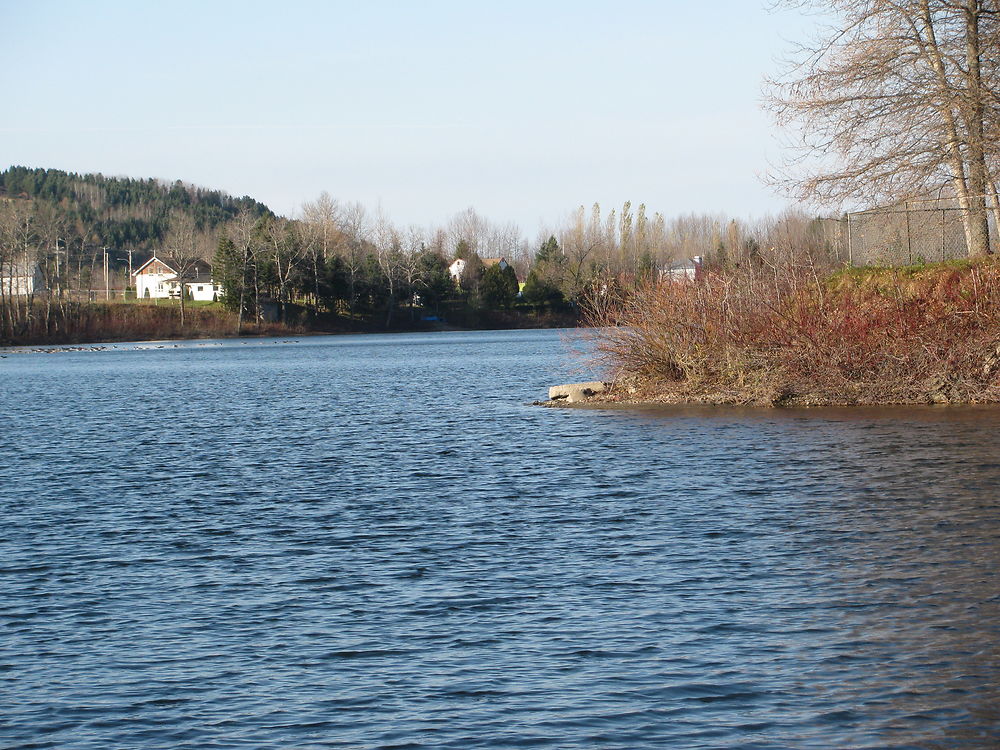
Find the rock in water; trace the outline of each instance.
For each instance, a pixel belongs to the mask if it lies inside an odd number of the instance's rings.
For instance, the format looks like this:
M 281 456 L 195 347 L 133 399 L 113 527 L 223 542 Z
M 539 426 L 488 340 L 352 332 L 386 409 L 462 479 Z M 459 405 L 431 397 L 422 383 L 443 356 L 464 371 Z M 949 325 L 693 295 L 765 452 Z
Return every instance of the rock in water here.
M 607 391 L 607 384 L 600 381 L 594 381 L 592 382 L 578 383 L 554 386 L 549 388 L 549 400 L 564 400 L 569 403 L 574 403 L 584 401 L 595 394 Z

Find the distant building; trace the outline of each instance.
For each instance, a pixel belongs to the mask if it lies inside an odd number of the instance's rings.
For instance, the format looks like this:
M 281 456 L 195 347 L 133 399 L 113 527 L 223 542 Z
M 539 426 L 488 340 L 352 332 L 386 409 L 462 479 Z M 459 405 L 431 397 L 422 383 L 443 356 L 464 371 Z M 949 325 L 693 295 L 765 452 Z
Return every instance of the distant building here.
M 0 264 L 0 287 L 4 296 L 12 297 L 21 296 L 28 296 L 45 291 L 44 277 L 38 263 L 26 262 L 16 262 L 12 265 Z
M 501 269 L 501 270 L 506 269 L 509 265 L 504 257 L 497 258 L 486 258 L 482 260 L 484 267 L 490 267 L 494 265 L 498 265 Z
M 463 259 L 456 259 L 449 267 L 449 273 L 456 283 L 460 283 L 468 263 Z M 480 260 L 485 268 L 497 265 L 502 269 L 506 269 L 509 265 L 503 256 L 498 258 L 487 258 Z
M 467 263 L 464 259 L 457 259 L 449 266 L 448 271 L 455 283 L 459 283 L 465 270 Z
M 156 299 L 179 298 L 181 294 L 181 282 L 178 278 L 178 270 L 182 265 L 172 258 L 159 258 L 154 255 L 134 272 L 136 294 L 139 299 Z M 224 293 L 220 284 L 215 283 L 212 277 L 212 266 L 204 260 L 198 260 L 193 265 L 183 285 L 187 293 L 187 298 L 198 301 L 215 301 Z
M 702 256 L 696 256 L 688 260 L 674 263 L 664 268 L 660 269 L 659 276 L 661 281 L 682 282 L 694 281 L 701 276 L 702 260 Z

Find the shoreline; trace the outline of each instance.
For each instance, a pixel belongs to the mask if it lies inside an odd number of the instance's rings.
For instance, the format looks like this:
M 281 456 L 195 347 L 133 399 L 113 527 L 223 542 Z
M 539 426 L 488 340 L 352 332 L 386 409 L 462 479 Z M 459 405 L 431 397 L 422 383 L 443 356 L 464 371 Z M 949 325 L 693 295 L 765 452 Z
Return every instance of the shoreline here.
M 757 393 L 750 391 L 688 391 L 680 387 L 637 387 L 611 382 L 605 391 L 595 393 L 577 401 L 552 398 L 532 404 L 546 408 L 616 409 L 650 409 L 676 407 L 720 407 L 737 409 L 742 408 L 765 411 L 779 409 L 911 407 L 918 406 L 1000 406 L 1000 392 L 993 398 L 963 398 L 957 394 L 949 394 L 948 383 L 936 383 L 926 389 L 915 389 L 912 397 L 882 400 L 866 398 L 862 395 L 863 389 L 859 386 L 857 395 L 811 392 L 781 392 Z
M 49 335 L 17 337 L 0 341 L 0 350 L 27 347 L 45 348 L 140 342 L 209 339 L 261 338 L 293 336 L 417 333 L 488 330 L 536 330 L 581 327 L 577 317 L 545 315 L 536 317 L 524 314 L 498 315 L 484 318 L 479 325 L 463 326 L 440 321 L 408 321 L 388 327 L 372 320 L 343 318 L 287 323 L 279 322 L 246 325 L 240 334 L 235 334 L 235 319 L 229 319 L 218 311 L 192 307 L 192 321 L 184 328 L 179 328 L 169 307 L 147 307 L 147 311 L 155 310 L 153 320 L 135 321 L 126 320 L 96 321 L 112 325 L 92 325 Z

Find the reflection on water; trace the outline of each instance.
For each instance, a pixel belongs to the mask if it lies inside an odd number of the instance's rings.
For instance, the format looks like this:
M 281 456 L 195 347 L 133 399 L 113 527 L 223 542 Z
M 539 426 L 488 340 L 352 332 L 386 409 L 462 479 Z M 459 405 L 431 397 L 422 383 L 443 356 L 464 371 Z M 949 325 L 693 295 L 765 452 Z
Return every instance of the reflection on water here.
M 0 400 L 5 410 L 0 477 L 5 523 L 0 533 L 0 743 L 5 747 L 532 747 L 579 748 L 995 747 L 1000 741 L 1000 586 L 997 579 L 1000 410 L 992 408 L 544 410 L 527 406 L 568 370 L 555 332 L 492 333 L 270 340 L 9 356 L 0 362 Z

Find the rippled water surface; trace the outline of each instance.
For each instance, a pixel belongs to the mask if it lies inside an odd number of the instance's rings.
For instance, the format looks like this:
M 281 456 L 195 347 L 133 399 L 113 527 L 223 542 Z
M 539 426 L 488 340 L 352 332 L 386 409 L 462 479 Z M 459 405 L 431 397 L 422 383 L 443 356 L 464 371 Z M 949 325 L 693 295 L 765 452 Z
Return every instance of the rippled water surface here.
M 627 410 L 546 410 L 526 405 L 568 375 L 565 348 L 557 332 L 499 332 L 125 346 L 101 351 L 8 354 L 0 362 L 0 748 L 505 748 L 994 748 L 1000 744 L 1000 411 L 990 408 L 774 411 L 719 409 Z

